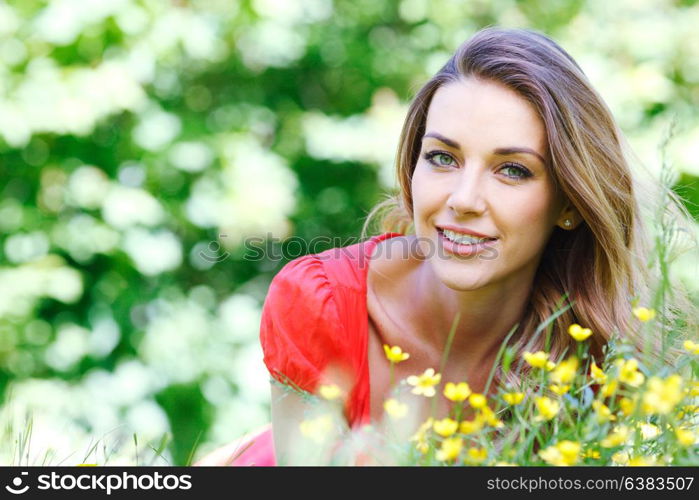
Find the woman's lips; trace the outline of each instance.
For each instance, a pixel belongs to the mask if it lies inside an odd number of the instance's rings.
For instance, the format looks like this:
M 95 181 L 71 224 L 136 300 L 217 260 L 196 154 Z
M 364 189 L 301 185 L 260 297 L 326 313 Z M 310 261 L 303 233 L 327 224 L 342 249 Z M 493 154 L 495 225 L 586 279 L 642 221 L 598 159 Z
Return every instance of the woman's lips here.
M 489 239 L 497 239 L 494 237 L 492 237 L 486 234 L 483 234 L 469 228 L 464 228 L 456 226 L 450 225 L 440 225 L 436 226 L 438 230 L 443 231 L 447 230 L 455 233 L 470 236 L 474 238 Z
M 454 242 L 448 239 L 440 228 L 436 228 L 439 236 L 439 241 L 442 247 L 449 253 L 459 256 L 470 256 L 475 255 L 490 247 L 491 247 L 497 243 L 497 238 L 473 244 L 463 244 Z

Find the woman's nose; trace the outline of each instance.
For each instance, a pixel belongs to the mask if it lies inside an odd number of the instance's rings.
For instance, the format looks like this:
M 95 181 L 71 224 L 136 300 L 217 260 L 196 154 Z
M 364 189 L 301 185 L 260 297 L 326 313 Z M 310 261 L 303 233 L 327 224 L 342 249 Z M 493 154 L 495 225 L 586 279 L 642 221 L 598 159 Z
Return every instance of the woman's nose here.
M 456 178 L 449 197 L 447 201 L 449 208 L 459 215 L 470 213 L 481 214 L 485 209 L 485 192 L 481 170 L 473 166 L 468 166 L 461 170 L 458 180 Z

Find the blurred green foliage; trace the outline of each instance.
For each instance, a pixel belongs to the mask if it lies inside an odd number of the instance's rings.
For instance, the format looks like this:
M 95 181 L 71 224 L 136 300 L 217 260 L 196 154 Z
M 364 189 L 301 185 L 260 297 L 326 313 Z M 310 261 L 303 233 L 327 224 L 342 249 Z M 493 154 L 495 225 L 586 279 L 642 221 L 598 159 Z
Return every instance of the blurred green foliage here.
M 694 1 L 559 2 L 552 0 L 399 0 L 191 0 L 151 1 L 20 0 L 0 2 L 0 394 L 6 419 L 20 428 L 26 412 L 33 413 L 36 455 L 55 448 L 58 458 L 114 431 L 157 443 L 166 432 L 174 438 L 165 459 L 177 465 L 268 420 L 267 379 L 257 341 L 260 311 L 270 279 L 292 255 L 288 237 L 358 237 L 364 215 L 394 183 L 393 158 L 407 101 L 463 40 L 483 26 L 494 24 L 538 29 L 553 37 L 577 59 L 611 107 L 644 163 L 654 169 L 662 133 L 672 119 L 680 126 L 670 152 L 679 176 L 676 189 L 687 196 L 693 215 L 698 217 L 699 71 L 699 12 Z M 256 236 L 271 240 L 287 257 L 255 259 L 245 240 Z M 0 462 L 11 461 L 9 447 L 2 446 Z

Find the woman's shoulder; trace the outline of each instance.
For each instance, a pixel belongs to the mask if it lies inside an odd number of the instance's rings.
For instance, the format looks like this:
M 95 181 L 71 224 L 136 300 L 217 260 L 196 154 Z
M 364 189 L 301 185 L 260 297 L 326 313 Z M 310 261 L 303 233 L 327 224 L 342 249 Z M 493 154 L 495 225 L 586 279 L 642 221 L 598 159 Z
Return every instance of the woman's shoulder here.
M 399 234 L 389 238 L 383 238 L 377 242 L 370 255 L 370 265 L 368 266 L 367 283 L 372 283 L 376 286 L 382 282 L 395 284 L 410 274 L 421 261 L 417 245 L 418 241 L 416 235 L 405 235 Z
M 291 293 L 297 293 L 304 290 L 307 292 L 323 288 L 329 284 L 322 260 L 315 254 L 308 254 L 293 259 L 286 263 L 275 275 L 272 279 L 267 296 L 278 294 L 287 295 Z
M 263 352 L 263 360 L 273 378 L 283 384 L 308 392 L 313 392 L 318 383 L 327 360 L 339 356 L 336 331 L 341 328 L 342 322 L 337 309 L 333 291 L 322 263 L 314 254 L 295 258 L 288 263 L 276 274 L 271 283 L 263 305 L 260 326 L 260 342 Z
M 377 236 L 370 250 L 372 263 L 375 261 L 394 265 L 403 264 L 414 261 L 419 254 L 417 245 L 418 241 L 416 235 L 405 235 L 397 233 L 386 233 Z
M 316 253 L 312 253 L 295 258 L 284 265 L 273 279 L 270 288 L 270 293 L 275 288 L 281 286 L 298 290 L 302 289 L 309 293 L 324 287 L 337 287 L 350 288 L 360 291 L 364 290 L 367 270 L 376 262 L 401 261 L 411 245 L 410 238 L 398 233 L 383 233 L 362 241 L 336 246 Z
M 272 280 L 262 311 L 260 338 L 264 353 L 264 360 L 271 374 L 279 381 L 293 381 L 299 388 L 312 391 L 319 380 L 320 375 L 330 360 L 339 360 L 347 364 L 356 365 L 362 360 L 362 325 L 366 325 L 366 264 L 372 247 L 387 239 L 388 235 L 380 235 L 366 241 L 296 258 L 285 264 Z

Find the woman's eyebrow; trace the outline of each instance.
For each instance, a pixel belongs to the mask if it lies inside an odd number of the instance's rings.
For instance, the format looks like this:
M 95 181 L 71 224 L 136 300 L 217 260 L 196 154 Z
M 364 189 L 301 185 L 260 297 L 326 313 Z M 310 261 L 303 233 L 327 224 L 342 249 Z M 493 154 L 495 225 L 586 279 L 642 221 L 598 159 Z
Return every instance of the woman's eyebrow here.
M 524 147 L 508 147 L 504 148 L 498 148 L 494 150 L 494 154 L 503 156 L 523 153 L 532 155 L 538 158 L 542 163 L 546 164 L 544 157 L 540 154 L 532 149 Z M 423 139 L 430 137 L 438 140 L 446 145 L 455 149 L 460 149 L 459 143 L 436 132 L 428 132 L 423 137 Z
M 507 148 L 498 148 L 493 152 L 497 155 L 509 155 L 521 153 L 529 154 L 537 157 L 544 165 L 546 162 L 542 155 L 535 151 L 529 148 L 521 147 L 509 147 Z
M 429 137 L 434 138 L 455 149 L 460 149 L 460 145 L 455 141 L 448 138 L 438 133 L 434 132 L 428 132 L 423 136 L 423 140 Z

